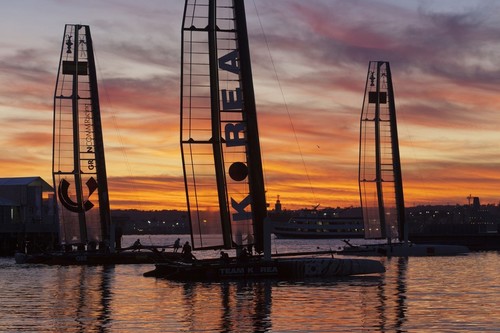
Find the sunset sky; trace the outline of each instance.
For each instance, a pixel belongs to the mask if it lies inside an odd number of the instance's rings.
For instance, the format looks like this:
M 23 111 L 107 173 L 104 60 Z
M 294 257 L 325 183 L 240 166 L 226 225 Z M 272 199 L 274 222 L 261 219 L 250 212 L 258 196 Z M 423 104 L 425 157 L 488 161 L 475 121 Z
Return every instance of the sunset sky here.
M 493 0 L 358 0 L 346 1 L 324 0 L 246 0 L 246 8 L 268 203 L 273 204 L 279 194 L 285 208 L 341 206 L 359 206 L 357 175 L 358 167 L 359 121 L 369 60 L 390 61 L 394 83 L 406 205 L 466 203 L 469 195 L 480 197 L 482 203 L 500 203 L 500 42 L 500 2 Z M 17 0 L 2 1 L 0 27 L 0 117 L 2 124 L 0 135 L 0 177 L 40 176 L 51 184 L 53 96 L 63 32 L 65 23 L 90 25 L 97 63 L 111 208 L 162 209 L 186 209 L 179 142 L 179 107 L 180 33 L 184 0 L 164 0 Z

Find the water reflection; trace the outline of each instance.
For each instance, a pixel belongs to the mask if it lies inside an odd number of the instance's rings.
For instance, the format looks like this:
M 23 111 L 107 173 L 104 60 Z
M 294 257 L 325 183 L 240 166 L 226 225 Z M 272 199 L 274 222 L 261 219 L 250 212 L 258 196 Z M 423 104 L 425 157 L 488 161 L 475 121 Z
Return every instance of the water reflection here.
M 408 258 L 398 257 L 400 258 L 388 258 L 386 262 L 387 271 L 384 276 L 383 280 L 378 287 L 378 298 L 380 303 L 378 307 L 379 313 L 379 329 L 383 332 L 387 331 L 406 332 L 403 328 L 406 321 L 407 303 L 407 278 Z
M 74 320 L 67 320 L 57 323 L 58 328 L 64 327 L 65 331 L 78 332 L 107 332 L 111 319 L 112 283 L 115 268 L 112 266 L 100 266 L 93 267 L 82 266 L 80 267 L 60 267 L 57 271 L 57 287 L 55 290 L 55 297 L 56 301 L 52 309 L 52 318 L 71 318 Z
M 402 258 L 382 259 L 388 271 L 380 276 L 343 278 L 329 281 L 309 281 L 305 283 L 266 281 L 214 283 L 180 283 L 159 279 L 143 278 L 142 273 L 150 269 L 147 265 L 127 265 L 104 267 L 68 267 L 26 266 L 11 264 L 0 258 L 0 301 L 2 305 L 0 320 L 0 332 L 149 332 L 346 332 L 465 332 L 496 331 L 499 326 L 497 310 L 500 299 L 497 282 L 500 270 L 500 255 L 496 253 L 480 253 L 464 257 L 442 258 Z
M 185 322 L 188 326 L 184 328 L 189 331 L 193 331 L 202 327 L 207 331 L 222 332 L 268 332 L 271 328 L 271 293 L 273 282 L 269 281 L 260 281 L 256 282 L 246 281 L 239 281 L 237 282 L 209 283 L 186 283 L 182 285 L 183 291 L 183 307 L 185 310 Z
M 397 297 L 396 301 L 397 307 L 396 324 L 397 332 L 400 332 L 406 320 L 407 303 L 406 305 L 407 298 L 407 294 L 406 276 L 408 265 L 408 258 L 397 258 L 397 279 L 396 283 L 397 287 Z
M 305 283 L 295 283 L 271 281 L 255 281 L 215 283 L 190 283 L 182 284 L 183 292 L 183 303 L 181 307 L 185 311 L 184 330 L 193 331 L 202 327 L 208 332 L 285 332 L 292 330 L 312 332 L 316 330 L 321 331 L 321 327 L 329 326 L 330 332 L 355 330 L 362 325 L 368 329 L 382 328 L 389 326 L 383 317 L 388 317 L 385 312 L 390 311 L 391 307 L 387 298 L 383 278 L 372 276 L 370 277 L 352 277 L 333 280 L 328 282 L 322 281 L 309 281 Z
M 256 301 L 254 305 L 255 310 L 254 331 L 257 332 L 261 331 L 265 332 L 270 331 L 272 327 L 271 318 L 271 303 L 272 297 L 271 293 L 272 291 L 272 287 L 270 282 L 264 282 L 264 284 L 261 284 L 259 288 L 256 288 Z

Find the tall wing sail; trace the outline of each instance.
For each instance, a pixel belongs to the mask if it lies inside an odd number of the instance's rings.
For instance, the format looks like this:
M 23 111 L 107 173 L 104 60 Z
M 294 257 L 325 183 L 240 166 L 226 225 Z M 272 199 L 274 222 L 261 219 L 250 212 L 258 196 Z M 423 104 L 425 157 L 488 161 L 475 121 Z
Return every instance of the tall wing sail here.
M 366 238 L 394 238 L 403 236 L 404 216 L 404 205 L 400 162 L 394 96 L 389 62 L 377 61 L 371 61 L 369 65 L 360 124 L 359 179 L 360 193 L 364 219 Z
M 252 78 L 243 0 L 186 0 L 182 32 L 181 102 L 181 147 L 189 214 L 194 248 L 228 248 L 255 243 L 257 250 L 261 250 L 263 222 L 266 212 L 266 207 Z
M 66 25 L 64 33 L 54 99 L 53 160 L 53 178 L 58 207 L 61 243 L 66 244 L 85 244 L 89 242 L 109 242 L 110 232 L 109 205 L 106 176 L 96 75 L 92 43 L 89 27 L 84 25 Z

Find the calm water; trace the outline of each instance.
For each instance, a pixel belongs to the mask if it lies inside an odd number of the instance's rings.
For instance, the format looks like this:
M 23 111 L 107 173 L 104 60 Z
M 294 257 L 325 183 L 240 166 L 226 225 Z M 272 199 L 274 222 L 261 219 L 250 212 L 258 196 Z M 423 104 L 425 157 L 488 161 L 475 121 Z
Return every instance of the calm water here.
M 151 269 L 153 265 L 138 265 L 106 267 L 50 267 L 35 265 L 15 265 L 12 258 L 0 258 L 0 332 L 411 332 L 500 332 L 500 252 L 484 252 L 458 257 L 413 258 L 407 260 L 399 258 L 382 259 L 388 271 L 381 276 L 346 278 L 327 282 L 293 283 L 262 282 L 220 283 L 178 283 L 160 279 L 144 278 L 141 274 Z M 309 250 L 335 248 L 339 243 L 330 240 L 304 241 L 274 240 L 274 251 L 295 250 Z M 170 244 L 176 237 L 150 238 L 142 236 L 141 243 Z M 136 238 L 129 238 L 123 243 L 132 242 Z

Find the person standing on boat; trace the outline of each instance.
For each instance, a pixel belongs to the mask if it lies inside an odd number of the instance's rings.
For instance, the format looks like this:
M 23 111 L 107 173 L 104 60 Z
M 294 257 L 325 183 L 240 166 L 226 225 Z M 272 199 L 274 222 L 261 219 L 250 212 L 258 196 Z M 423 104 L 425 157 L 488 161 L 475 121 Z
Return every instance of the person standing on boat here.
M 121 249 L 122 245 L 122 241 L 123 231 L 121 227 L 119 226 L 118 225 L 115 229 L 115 249 Z
M 254 239 L 252 234 L 250 233 L 249 232 L 246 239 L 247 241 L 247 254 L 251 256 L 252 254 L 253 256 L 253 249 Z
M 238 257 L 238 261 L 243 262 L 247 262 L 249 259 L 249 254 L 246 248 L 243 248 L 240 253 Z
M 174 252 L 178 252 L 178 250 L 180 247 L 180 238 L 177 238 L 175 242 L 174 241 L 173 249 L 174 247 Z
M 223 251 L 221 251 L 220 254 L 220 259 L 222 263 L 228 263 L 230 261 L 228 253 L 227 253 Z
M 188 262 L 192 262 L 195 258 L 196 259 L 192 253 L 192 248 L 188 241 L 186 241 L 183 247 L 182 252 L 184 255 L 184 261 Z
M 142 245 L 140 241 L 140 239 L 137 239 L 132 246 L 133 250 L 134 249 L 133 251 L 139 250 L 140 249 Z

